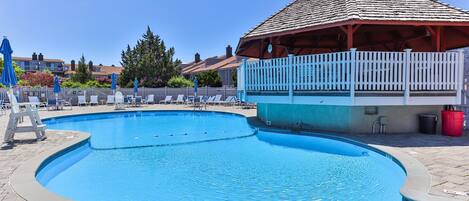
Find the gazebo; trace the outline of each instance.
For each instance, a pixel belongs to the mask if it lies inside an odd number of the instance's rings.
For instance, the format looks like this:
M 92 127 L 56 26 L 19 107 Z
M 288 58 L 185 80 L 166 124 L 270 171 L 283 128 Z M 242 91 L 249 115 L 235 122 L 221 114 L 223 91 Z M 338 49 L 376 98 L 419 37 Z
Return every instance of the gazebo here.
M 464 55 L 462 50 L 455 49 L 469 46 L 469 12 L 432 0 L 296 0 L 291 3 L 248 32 L 241 38 L 237 48 L 237 55 L 258 59 L 244 62 L 238 70 L 238 92 L 244 101 L 258 103 L 258 117 L 268 124 L 291 127 L 310 127 L 314 129 L 353 132 L 371 132 L 373 124 L 388 126 L 388 132 L 417 132 L 417 115 L 421 113 L 431 113 L 438 114 L 444 105 L 457 105 L 461 103 L 463 86 Z
M 405 0 L 296 0 L 248 32 L 240 40 L 237 51 L 238 55 L 242 56 L 260 58 L 270 58 L 285 57 L 289 54 L 301 55 L 332 52 L 346 51 L 352 48 L 356 48 L 360 51 L 402 51 L 406 49 L 411 49 L 415 52 L 443 52 L 447 50 L 469 46 L 469 13 L 460 9 L 439 2 L 435 0 L 415 0 L 411 1 Z M 271 53 L 267 52 L 270 43 L 272 49 Z

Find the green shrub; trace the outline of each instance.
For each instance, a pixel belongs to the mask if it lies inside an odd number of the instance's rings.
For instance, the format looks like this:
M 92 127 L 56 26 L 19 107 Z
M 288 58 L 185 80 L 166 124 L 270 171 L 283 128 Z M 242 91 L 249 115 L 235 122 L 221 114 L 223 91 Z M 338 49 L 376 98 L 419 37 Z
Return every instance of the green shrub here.
M 217 71 L 213 70 L 209 70 L 198 74 L 197 75 L 199 82 L 199 86 L 219 87 L 223 86 L 222 85 L 221 77 L 219 75 Z
M 179 76 L 174 76 L 169 80 L 167 84 L 168 86 L 173 88 L 188 87 L 193 87 L 193 81 L 183 78 L 185 77 Z

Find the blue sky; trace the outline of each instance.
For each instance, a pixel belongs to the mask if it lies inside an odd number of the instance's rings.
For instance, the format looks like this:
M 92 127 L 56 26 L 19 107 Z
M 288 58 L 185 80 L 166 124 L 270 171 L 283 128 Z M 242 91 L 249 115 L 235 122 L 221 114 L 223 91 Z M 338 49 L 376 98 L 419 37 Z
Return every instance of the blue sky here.
M 199 52 L 203 58 L 211 56 L 224 54 L 226 45 L 230 44 L 235 48 L 239 38 L 248 30 L 290 2 L 290 0 L 149 0 L 45 0 L 38 1 L 25 0 L 2 0 L 0 16 L 0 35 L 8 36 L 11 41 L 15 56 L 29 56 L 34 52 L 42 52 L 46 58 L 60 58 L 68 62 L 84 54 L 87 59 L 91 59 L 96 64 L 119 65 L 121 51 L 129 44 L 134 45 L 145 31 L 148 24 L 153 31 L 162 37 L 167 45 L 176 47 L 176 57 L 181 59 L 185 62 L 191 61 L 195 52 Z M 448 3 L 469 10 L 469 0 L 442 0 Z

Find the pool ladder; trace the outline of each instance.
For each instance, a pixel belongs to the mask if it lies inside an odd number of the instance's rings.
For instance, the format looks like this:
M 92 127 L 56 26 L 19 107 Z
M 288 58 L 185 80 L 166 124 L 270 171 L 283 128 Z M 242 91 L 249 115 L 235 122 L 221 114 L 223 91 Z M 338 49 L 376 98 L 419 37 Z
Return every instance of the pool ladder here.
M 385 116 L 379 116 L 378 119 L 373 122 L 372 129 L 372 134 L 377 134 L 375 133 L 382 134 L 386 134 L 386 130 L 388 122 L 388 118 Z

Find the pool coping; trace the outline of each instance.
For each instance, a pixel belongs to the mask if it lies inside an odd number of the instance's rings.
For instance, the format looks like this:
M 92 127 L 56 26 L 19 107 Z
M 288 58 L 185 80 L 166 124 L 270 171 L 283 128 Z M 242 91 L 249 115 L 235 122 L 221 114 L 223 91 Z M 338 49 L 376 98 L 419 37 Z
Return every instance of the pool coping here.
M 401 195 L 407 200 L 424 201 L 459 201 L 455 199 L 430 195 L 429 193 L 431 186 L 431 176 L 425 166 L 416 159 L 403 152 L 393 148 L 384 146 L 367 144 L 353 139 L 342 136 L 329 133 L 317 135 L 315 132 L 303 131 L 299 132 L 286 129 L 267 127 L 264 125 L 254 125 L 249 121 L 250 126 L 261 129 L 272 130 L 283 132 L 289 132 L 296 133 L 301 135 L 322 136 L 331 138 L 342 139 L 348 142 L 358 143 L 366 148 L 376 149 L 375 151 L 381 152 L 390 156 L 394 159 L 397 164 L 401 166 L 406 173 L 406 180 L 400 191 Z M 20 197 L 26 200 L 39 200 L 60 201 L 69 200 L 48 190 L 39 183 L 36 178 L 36 173 L 48 159 L 64 152 L 83 142 L 89 140 L 91 136 L 89 133 L 74 131 L 63 131 L 49 130 L 49 131 L 75 134 L 74 138 L 50 150 L 41 153 L 28 160 L 17 168 L 9 178 L 9 182 L 14 192 Z M 60 115 L 44 118 L 44 120 L 58 118 L 87 115 L 112 113 L 139 112 L 143 112 L 188 111 L 195 111 L 187 109 L 177 109 L 173 110 L 135 110 L 121 111 L 95 112 L 80 114 Z M 244 114 L 236 112 L 216 111 L 199 111 L 202 112 L 215 112 L 240 115 L 246 118 L 250 117 Z

